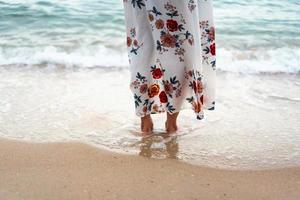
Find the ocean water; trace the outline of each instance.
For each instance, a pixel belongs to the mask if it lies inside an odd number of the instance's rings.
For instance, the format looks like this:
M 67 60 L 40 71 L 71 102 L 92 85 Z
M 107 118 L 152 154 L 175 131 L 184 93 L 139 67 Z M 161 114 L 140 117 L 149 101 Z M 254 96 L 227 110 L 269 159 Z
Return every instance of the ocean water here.
M 86 142 L 97 147 L 122 153 L 137 154 L 158 159 L 171 158 L 195 164 L 219 168 L 234 169 L 264 169 L 300 166 L 300 29 L 300 3 L 296 0 L 262 0 L 258 1 L 232 0 L 214 0 L 217 43 L 217 90 L 216 111 L 205 111 L 205 119 L 201 121 L 197 120 L 192 110 L 183 110 L 179 116 L 179 130 L 177 135 L 167 136 L 164 131 L 165 115 L 153 115 L 155 125 L 154 134 L 148 137 L 141 137 L 139 130 L 141 121 L 134 115 L 134 105 L 133 98 L 128 86 L 129 76 L 122 0 L 116 0 L 0 0 L 0 137 L 35 142 L 70 141 Z
M 128 67 L 125 49 L 125 31 L 122 0 L 88 0 L 84 1 L 76 0 L 0 0 L 0 65 L 57 65 L 83 67 Z M 298 73 L 300 69 L 300 33 L 300 4 L 298 0 L 263 0 L 250 2 L 245 0 L 214 0 L 217 33 L 218 57 L 218 70 L 250 73 L 267 72 L 275 72 Z

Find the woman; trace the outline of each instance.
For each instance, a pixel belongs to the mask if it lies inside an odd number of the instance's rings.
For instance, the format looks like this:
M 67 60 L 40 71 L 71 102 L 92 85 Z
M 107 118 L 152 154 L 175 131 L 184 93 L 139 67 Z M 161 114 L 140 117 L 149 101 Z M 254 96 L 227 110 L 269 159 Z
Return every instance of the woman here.
M 216 71 L 215 48 L 215 33 L 213 15 L 212 0 L 123 0 L 125 12 L 125 19 L 127 38 L 127 48 L 131 75 L 130 88 L 133 93 L 135 105 L 135 112 L 137 116 L 141 117 L 141 131 L 147 134 L 153 132 L 153 122 L 151 118 L 151 114 L 167 112 L 167 120 L 164 125 L 168 133 L 176 132 L 177 128 L 176 120 L 181 109 L 192 108 L 196 114 L 196 118 L 200 120 L 204 118 L 203 109 L 214 110 L 215 100 L 215 85 Z

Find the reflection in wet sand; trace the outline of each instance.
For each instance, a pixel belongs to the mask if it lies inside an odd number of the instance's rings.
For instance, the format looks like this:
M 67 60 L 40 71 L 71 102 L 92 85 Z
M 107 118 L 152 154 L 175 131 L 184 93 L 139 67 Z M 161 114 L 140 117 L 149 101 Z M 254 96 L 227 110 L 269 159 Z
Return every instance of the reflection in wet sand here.
M 240 169 L 257 169 L 292 167 L 300 164 L 300 151 L 299 118 L 300 114 L 299 75 L 246 75 L 218 72 L 218 103 L 214 112 L 206 112 L 204 121 L 195 120 L 193 110 L 183 110 L 180 114 L 178 120 L 179 129 L 175 135 L 167 135 L 164 130 L 165 114 L 153 115 L 154 129 L 154 134 L 144 138 L 140 132 L 140 119 L 134 115 L 134 101 L 127 84 L 130 76 L 128 70 L 94 69 L 79 69 L 21 68 L 12 66 L 8 68 L 0 68 L 0 137 L 42 142 L 79 140 L 104 149 L 122 153 L 134 154 L 157 159 L 171 158 L 199 165 L 221 168 Z
M 166 133 L 162 133 L 158 134 L 150 134 L 152 135 L 142 137 L 142 138 L 140 142 L 140 150 L 139 155 L 146 157 L 153 158 L 151 157 L 158 158 L 168 158 L 177 159 L 177 157 L 179 150 L 179 145 L 177 141 L 177 136 L 173 134 L 170 135 Z

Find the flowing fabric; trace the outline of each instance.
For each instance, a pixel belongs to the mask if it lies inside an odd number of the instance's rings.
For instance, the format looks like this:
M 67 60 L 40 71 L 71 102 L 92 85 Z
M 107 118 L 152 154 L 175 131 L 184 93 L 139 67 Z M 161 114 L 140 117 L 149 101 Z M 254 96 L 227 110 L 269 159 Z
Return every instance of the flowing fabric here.
M 213 8 L 211 0 L 123 0 L 124 5 L 128 56 L 131 78 L 129 86 L 133 94 L 136 115 L 140 117 L 150 114 L 162 113 L 166 111 L 170 113 L 178 112 L 182 109 L 192 109 L 196 115 L 196 118 L 200 120 L 204 118 L 204 110 L 214 110 L 215 106 L 216 70 L 215 30 L 213 16 Z

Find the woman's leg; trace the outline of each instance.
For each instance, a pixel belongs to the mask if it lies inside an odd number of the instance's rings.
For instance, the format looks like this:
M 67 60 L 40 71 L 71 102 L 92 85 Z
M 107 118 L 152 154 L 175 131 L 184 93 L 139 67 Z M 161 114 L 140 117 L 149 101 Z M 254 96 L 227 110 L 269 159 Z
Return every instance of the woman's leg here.
M 177 118 L 179 114 L 179 112 L 178 112 L 171 114 L 167 112 L 167 121 L 165 123 L 166 132 L 168 133 L 172 133 L 177 131 L 178 127 L 177 126 Z
M 140 117 L 141 121 L 141 130 L 144 134 L 148 134 L 152 133 L 153 127 L 153 123 L 150 114 L 152 110 L 153 103 L 153 99 L 149 97 L 148 88 L 155 83 L 153 80 L 151 69 L 155 62 L 155 43 L 153 39 L 151 26 L 148 20 L 148 13 L 146 9 L 146 1 L 144 0 L 138 1 L 124 0 L 125 19 L 127 40 L 127 46 L 129 62 L 130 76 L 130 88 L 133 93 L 135 106 L 135 111 L 138 116 L 144 116 Z
M 153 122 L 150 114 L 148 115 L 147 115 L 143 117 L 141 117 L 141 131 L 145 134 L 151 134 L 153 131 Z

